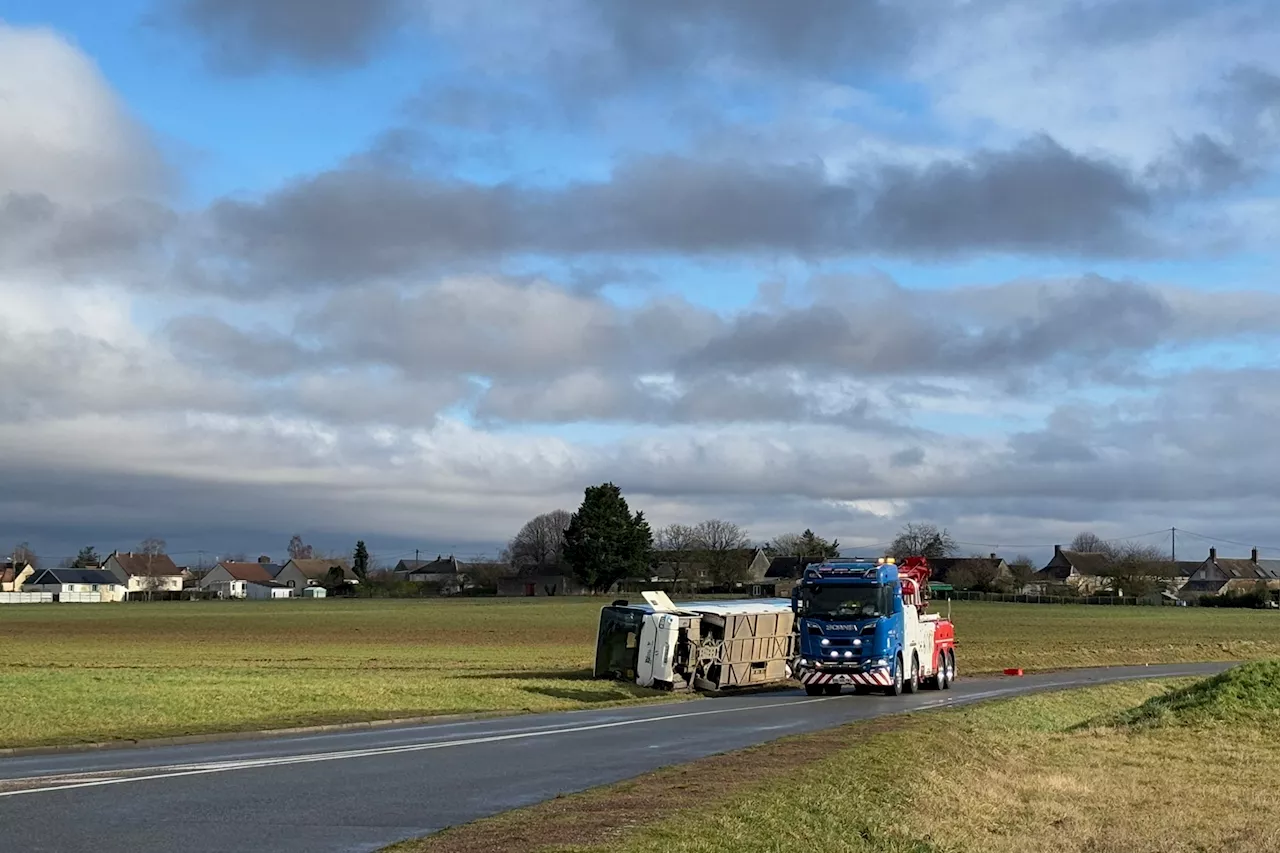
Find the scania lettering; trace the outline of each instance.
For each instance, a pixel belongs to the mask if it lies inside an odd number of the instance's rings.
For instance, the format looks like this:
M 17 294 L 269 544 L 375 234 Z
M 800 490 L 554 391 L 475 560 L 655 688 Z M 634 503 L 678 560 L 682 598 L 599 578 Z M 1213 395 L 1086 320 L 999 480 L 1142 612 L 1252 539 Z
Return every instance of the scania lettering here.
M 863 560 L 830 560 L 808 567 L 793 590 L 791 601 L 797 635 L 793 672 L 809 695 L 837 695 L 846 684 L 861 694 L 877 688 L 891 695 L 914 692 L 923 684 L 938 689 L 949 689 L 956 676 L 954 627 L 951 621 L 928 611 L 928 581 L 931 571 L 926 558 L 912 557 L 897 565 L 891 559 Z

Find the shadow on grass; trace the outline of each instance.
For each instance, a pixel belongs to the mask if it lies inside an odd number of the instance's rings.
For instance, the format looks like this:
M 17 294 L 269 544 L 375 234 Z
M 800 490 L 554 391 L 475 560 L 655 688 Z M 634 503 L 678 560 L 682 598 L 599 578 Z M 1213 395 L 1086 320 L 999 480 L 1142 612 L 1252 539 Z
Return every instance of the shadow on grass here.
M 527 670 L 500 671 L 479 673 L 459 672 L 458 677 L 470 680 L 483 680 L 487 679 L 502 680 L 534 680 L 589 681 L 593 680 L 593 670 L 588 668 L 569 670 L 547 670 L 543 671 Z
M 596 704 L 616 702 L 629 696 L 646 695 L 638 690 L 634 693 L 628 690 L 621 691 L 605 688 L 596 690 L 531 687 L 521 688 L 526 692 L 556 699 L 586 704 Z

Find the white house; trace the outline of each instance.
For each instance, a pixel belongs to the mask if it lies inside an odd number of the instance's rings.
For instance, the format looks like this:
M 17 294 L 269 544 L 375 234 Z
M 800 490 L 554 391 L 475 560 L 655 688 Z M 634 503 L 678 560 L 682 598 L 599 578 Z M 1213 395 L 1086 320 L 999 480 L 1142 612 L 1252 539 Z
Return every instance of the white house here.
M 218 564 L 201 579 L 200 585 L 202 589 L 214 589 L 232 598 L 275 599 L 292 597 L 300 591 L 297 587 L 278 581 L 271 570 L 276 569 L 278 575 L 280 567 L 260 562 L 251 563 L 226 561 Z
M 113 574 L 100 570 L 59 568 L 39 570 L 24 584 L 24 591 L 55 593 L 60 602 L 71 602 L 90 603 L 124 601 L 128 589 Z
M 111 552 L 101 569 L 115 575 L 119 582 L 125 585 L 131 597 L 141 598 L 151 594 L 181 594 L 184 581 L 183 574 L 168 555 L 125 552 Z

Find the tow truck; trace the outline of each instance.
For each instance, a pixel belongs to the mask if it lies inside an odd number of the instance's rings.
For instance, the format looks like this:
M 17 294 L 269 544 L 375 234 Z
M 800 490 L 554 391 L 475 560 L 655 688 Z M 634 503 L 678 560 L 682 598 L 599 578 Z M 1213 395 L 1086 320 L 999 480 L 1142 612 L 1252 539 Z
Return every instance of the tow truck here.
M 931 572 L 927 558 L 910 556 L 899 565 L 891 557 L 872 560 L 829 560 L 808 567 L 790 595 L 797 636 L 793 674 L 809 695 L 838 695 L 844 686 L 851 685 L 858 694 L 880 689 L 890 696 L 916 692 L 922 685 L 941 690 L 950 689 L 956 677 L 954 623 L 938 614 L 928 612 L 928 582 Z

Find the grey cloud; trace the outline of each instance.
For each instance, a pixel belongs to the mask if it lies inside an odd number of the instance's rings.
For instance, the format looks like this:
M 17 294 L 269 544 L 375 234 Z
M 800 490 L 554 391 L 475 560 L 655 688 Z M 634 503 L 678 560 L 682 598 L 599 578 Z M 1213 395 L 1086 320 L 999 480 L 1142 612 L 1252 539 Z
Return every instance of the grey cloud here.
M 921 465 L 925 459 L 925 453 L 923 449 L 919 447 L 913 447 L 890 454 L 890 466 L 897 468 L 912 468 Z
M 161 260 L 160 254 L 180 225 L 179 217 L 167 207 L 145 199 L 129 199 L 83 207 L 72 207 L 56 203 L 44 195 L 36 193 L 0 193 L 0 263 L 10 269 L 43 268 L 65 277 L 99 276 L 110 271 L 118 274 L 125 282 L 140 285 L 154 284 L 154 275 Z
M 1141 255 L 1159 251 L 1140 226 L 1152 207 L 1148 193 L 1122 168 L 1067 151 L 1052 140 L 1042 136 L 1007 152 L 979 152 L 966 162 L 937 162 L 921 169 L 896 167 L 885 170 L 875 202 L 867 219 L 869 246 L 885 250 L 945 255 L 978 248 L 1023 253 Z
M 402 276 L 424 269 L 442 270 L 474 261 L 529 254 L 573 257 L 646 254 L 791 256 L 814 259 L 864 254 L 959 256 L 997 250 L 1054 255 L 1145 255 L 1164 250 L 1143 232 L 1153 203 L 1132 178 L 1112 165 L 1074 155 L 1045 139 L 1008 151 L 978 153 L 970 161 L 938 163 L 918 170 L 886 166 L 864 183 L 844 184 L 828 181 L 819 163 L 763 164 L 734 161 L 709 162 L 674 156 L 636 158 L 621 165 L 608 182 L 578 183 L 554 189 L 507 184 L 477 185 L 369 168 L 338 169 L 287 186 L 256 202 L 224 199 L 211 208 L 202 256 L 225 259 L 234 272 L 223 284 L 246 293 Z
M 240 329 L 219 318 L 187 315 L 173 319 L 166 326 L 165 333 L 171 348 L 191 360 L 219 369 L 227 369 L 259 378 L 288 376 L 316 363 L 322 357 L 320 353 L 308 351 L 295 340 L 268 328 L 253 330 Z
M 219 71 L 236 74 L 259 73 L 281 62 L 307 67 L 332 68 L 366 63 L 385 38 L 409 17 L 407 0 L 164 0 L 148 18 L 149 22 L 193 32 L 206 40 L 206 59 Z

